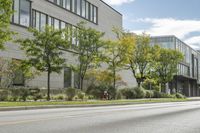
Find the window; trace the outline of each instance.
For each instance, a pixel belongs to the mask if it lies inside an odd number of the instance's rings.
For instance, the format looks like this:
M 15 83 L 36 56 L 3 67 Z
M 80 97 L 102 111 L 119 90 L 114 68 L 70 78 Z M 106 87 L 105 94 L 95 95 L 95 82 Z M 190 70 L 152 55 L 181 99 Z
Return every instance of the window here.
M 66 8 L 66 0 L 62 0 L 62 7 L 65 8 Z
M 97 24 L 97 7 L 94 7 L 94 15 L 93 13 L 94 17 L 93 19 L 95 24 L 96 22 Z
M 72 12 L 76 13 L 76 0 L 72 0 Z
M 59 20 L 55 19 L 54 20 L 54 28 L 56 29 L 60 29 Z
M 34 9 L 33 12 L 33 21 L 32 19 L 33 22 L 32 23 L 33 27 L 37 29 L 38 30 L 44 30 L 45 25 L 46 27 L 47 21 L 47 15 L 36 11 Z
M 98 8 L 86 0 L 50 0 L 48 1 L 52 2 L 61 7 L 67 9 L 67 10 L 72 12 L 90 21 L 94 23 L 97 23 L 98 19 Z
M 61 22 L 61 29 L 65 29 L 66 25 L 66 23 L 65 22 Z
M 80 15 L 81 15 L 81 0 L 77 0 L 77 5 L 76 3 L 77 7 L 76 5 L 77 10 L 77 14 Z
M 89 4 L 90 3 L 86 2 L 86 19 L 89 19 Z
M 65 68 L 64 71 L 64 88 L 68 88 L 71 87 L 72 71 L 70 68 Z
M 15 0 L 14 3 L 14 12 L 15 10 L 14 17 L 14 23 L 17 23 L 18 25 L 19 21 L 19 0 Z
M 71 0 L 66 0 L 66 8 L 67 10 L 71 10 Z
M 93 21 L 93 5 L 90 4 L 90 21 Z
M 76 39 L 77 41 L 76 32 L 77 28 L 73 26 L 72 27 L 72 31 L 74 31 L 72 34 L 72 45 L 76 45 Z
M 82 0 L 82 7 L 81 11 L 82 15 L 81 13 L 82 17 L 84 17 L 85 19 L 86 15 L 86 4 L 85 0 Z
M 13 7 L 15 11 L 12 22 L 18 24 L 28 27 L 30 26 L 30 13 L 31 5 L 30 1 L 26 0 L 14 0 L 14 5 Z
M 49 16 L 48 17 L 48 24 L 49 26 L 53 26 L 53 18 Z
M 30 24 L 30 2 L 26 0 L 21 0 L 20 3 L 20 24 L 24 26 L 27 26 L 27 28 Z
M 45 14 L 41 14 L 40 18 L 41 16 L 41 23 L 40 28 L 42 31 L 45 27 L 47 23 L 46 19 L 46 15 Z
M 38 12 L 36 12 L 36 27 L 35 28 L 39 30 L 40 30 L 40 13 Z

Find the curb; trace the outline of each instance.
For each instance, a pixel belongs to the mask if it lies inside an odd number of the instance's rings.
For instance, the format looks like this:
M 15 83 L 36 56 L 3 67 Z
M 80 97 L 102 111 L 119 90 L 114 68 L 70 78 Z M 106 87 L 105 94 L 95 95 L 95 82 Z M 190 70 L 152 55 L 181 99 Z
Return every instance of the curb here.
M 0 107 L 0 112 L 7 111 L 15 111 L 30 110 L 46 109 L 67 108 L 79 108 L 94 107 L 99 107 L 114 106 L 130 105 L 142 104 L 146 104 L 161 103 L 171 103 L 174 101 L 170 102 L 169 101 L 165 102 L 153 102 L 143 103 L 139 102 L 131 103 L 112 104 L 94 104 L 88 105 L 90 104 L 82 105 L 52 105 L 36 106 L 29 106 L 13 107 Z M 186 101 L 179 101 L 182 102 L 198 101 L 200 101 L 200 100 L 190 100 Z M 176 102 L 175 100 L 174 102 Z

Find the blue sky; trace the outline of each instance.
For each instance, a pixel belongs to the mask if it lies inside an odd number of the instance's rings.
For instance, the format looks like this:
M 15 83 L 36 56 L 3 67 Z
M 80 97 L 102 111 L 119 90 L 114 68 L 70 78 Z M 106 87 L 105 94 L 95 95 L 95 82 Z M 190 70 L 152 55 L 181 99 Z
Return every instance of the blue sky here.
M 140 34 L 143 32 L 145 32 L 153 36 L 160 35 L 174 35 L 176 36 L 185 42 L 192 47 L 196 49 L 200 49 L 200 0 L 103 0 L 106 2 L 123 14 L 123 24 L 124 28 L 130 31 Z

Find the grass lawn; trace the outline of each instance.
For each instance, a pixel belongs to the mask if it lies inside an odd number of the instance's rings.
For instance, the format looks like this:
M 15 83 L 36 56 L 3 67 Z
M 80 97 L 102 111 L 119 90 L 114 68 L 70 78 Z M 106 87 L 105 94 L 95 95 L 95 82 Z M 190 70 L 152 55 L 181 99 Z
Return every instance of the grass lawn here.
M 178 102 L 189 101 L 186 99 L 168 99 L 164 98 L 166 99 L 146 99 L 130 100 L 119 100 L 103 101 L 97 100 L 89 101 L 91 100 L 87 101 L 59 101 L 55 102 L 57 101 L 43 102 L 0 102 L 0 108 L 3 107 L 12 107 L 29 106 L 38 106 L 55 105 L 98 105 L 107 104 L 105 105 L 114 104 L 137 104 L 152 103 L 169 102 Z

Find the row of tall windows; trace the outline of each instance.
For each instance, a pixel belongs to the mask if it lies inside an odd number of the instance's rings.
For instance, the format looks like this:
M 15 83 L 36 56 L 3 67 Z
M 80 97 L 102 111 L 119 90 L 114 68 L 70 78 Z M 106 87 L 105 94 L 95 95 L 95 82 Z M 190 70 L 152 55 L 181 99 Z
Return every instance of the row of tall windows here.
M 30 22 L 31 6 L 31 2 L 28 0 L 14 0 L 13 3 L 13 10 L 15 10 L 14 14 L 11 19 L 11 22 L 17 24 L 19 24 L 23 26 L 29 27 L 30 26 Z
M 83 17 L 92 22 L 97 23 L 97 7 L 91 4 L 85 0 L 50 0 L 50 1 L 55 3 L 61 6 L 61 5 L 68 10 L 69 10 Z M 31 2 L 28 0 L 13 0 L 13 10 L 15 11 L 11 19 L 11 22 L 17 24 L 28 27 L 31 25 Z M 33 14 L 35 15 L 33 19 L 37 18 L 37 21 L 41 21 L 40 24 L 41 25 L 36 25 L 40 23 L 39 22 L 35 23 L 32 23 L 36 28 L 41 29 L 44 25 L 47 20 L 46 15 L 37 13 L 38 14 Z M 54 23 L 51 25 L 55 25 L 55 28 L 59 28 L 59 21 L 55 19 L 52 23 Z M 47 21 L 51 21 L 50 19 Z M 50 22 L 48 23 L 50 24 Z
M 189 67 L 182 64 L 179 64 L 178 67 L 178 73 L 179 75 L 190 76 L 190 74 Z
M 77 37 L 76 33 L 77 27 L 74 26 L 65 22 L 48 15 L 35 10 L 33 10 L 32 13 L 32 18 L 33 18 L 32 22 L 32 26 L 38 30 L 42 31 L 44 29 L 45 25 L 48 25 L 54 27 L 56 29 L 61 29 L 68 28 L 69 32 L 70 32 L 74 31 L 72 39 L 71 37 L 70 39 L 72 43 L 72 47 L 78 45 Z
M 183 53 L 184 57 L 184 61 L 187 63 L 191 63 L 191 52 L 189 47 L 181 41 L 177 39 L 176 40 L 176 49 Z
M 92 22 L 96 23 L 98 22 L 97 17 L 98 12 L 98 8 L 92 4 L 85 0 L 50 0 L 48 1 L 52 2 L 61 7 L 67 9 L 67 10 L 72 12 Z

